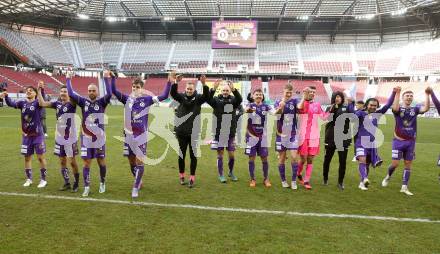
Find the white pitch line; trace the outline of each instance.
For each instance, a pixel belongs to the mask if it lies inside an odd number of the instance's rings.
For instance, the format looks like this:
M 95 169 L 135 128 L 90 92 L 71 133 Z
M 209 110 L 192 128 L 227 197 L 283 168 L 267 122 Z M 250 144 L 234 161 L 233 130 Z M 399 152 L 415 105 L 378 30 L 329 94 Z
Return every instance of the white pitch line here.
M 440 223 L 440 220 L 434 220 L 423 218 L 405 218 L 381 216 L 360 215 L 352 214 L 342 214 L 320 213 L 314 213 L 272 210 L 252 209 L 243 208 L 223 207 L 202 206 L 198 205 L 165 203 L 143 202 L 121 200 L 107 199 L 85 198 L 64 196 L 32 194 L 9 192 L 0 192 L 0 196 L 13 196 L 26 197 L 50 199 L 66 200 L 91 202 L 115 204 L 132 205 L 139 206 L 154 207 L 177 208 L 181 208 L 212 211 L 233 212 L 246 213 L 259 214 L 282 215 L 308 217 L 338 218 L 345 219 L 379 220 L 384 221 L 410 222 L 431 223 Z

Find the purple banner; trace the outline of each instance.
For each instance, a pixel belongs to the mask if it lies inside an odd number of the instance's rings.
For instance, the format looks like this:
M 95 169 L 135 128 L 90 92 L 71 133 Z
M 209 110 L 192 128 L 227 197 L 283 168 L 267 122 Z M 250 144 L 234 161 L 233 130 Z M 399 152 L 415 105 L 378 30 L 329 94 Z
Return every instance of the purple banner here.
M 212 21 L 212 49 L 233 48 L 256 48 L 257 42 L 257 21 Z

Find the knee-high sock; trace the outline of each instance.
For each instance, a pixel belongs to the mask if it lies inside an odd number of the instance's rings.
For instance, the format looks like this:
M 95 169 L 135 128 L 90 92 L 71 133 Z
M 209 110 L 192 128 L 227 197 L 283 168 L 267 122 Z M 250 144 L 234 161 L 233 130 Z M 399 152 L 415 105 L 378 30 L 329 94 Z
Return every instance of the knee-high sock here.
M 79 183 L 79 179 L 80 175 L 79 173 L 74 173 L 74 184 L 78 184 Z
M 25 169 L 25 174 L 27 178 L 28 179 L 32 180 L 32 169 Z
M 104 166 L 99 165 L 101 166 L 99 166 L 100 170 L 100 179 L 101 183 L 105 183 L 106 172 L 106 168 L 105 164 Z
M 40 176 L 41 180 L 45 180 L 44 181 L 46 180 L 47 170 L 45 168 L 41 168 L 40 171 Z
M 397 167 L 393 167 L 391 164 L 388 168 L 388 177 L 390 178 L 394 172 L 396 168 Z
M 279 164 L 278 166 L 280 177 L 282 182 L 286 181 L 285 170 L 285 164 Z
M 69 177 L 69 173 L 67 168 L 62 168 L 61 171 L 62 176 L 64 180 L 65 184 L 69 184 L 69 179 L 70 181 Z
M 263 160 L 262 165 L 264 180 L 268 179 L 268 174 L 269 168 L 268 161 L 264 161 Z
M 298 172 L 298 163 L 294 162 L 295 163 L 291 163 L 292 173 L 292 181 L 296 181 L 297 176 Z
M 304 181 L 305 182 L 310 182 L 311 177 L 313 169 L 313 164 L 307 164 L 306 169 L 306 175 Z
M 235 158 L 229 158 L 228 164 L 229 172 L 230 173 L 232 173 L 234 168 Z
M 138 165 L 140 166 L 136 166 L 136 172 L 133 188 L 135 188 L 139 189 L 140 185 L 144 172 L 144 165 Z
M 363 181 L 367 176 L 366 168 L 366 164 L 364 163 L 359 163 L 358 170 L 359 168 L 359 173 L 361 181 Z
M 366 171 L 366 176 L 364 177 L 368 178 L 369 174 L 370 166 L 369 162 L 367 165 L 366 163 L 366 169 L 365 173 Z
M 301 175 L 303 170 L 304 163 L 300 162 L 299 161 L 298 166 L 297 175 Z
M 249 161 L 249 172 L 251 180 L 255 180 L 255 161 Z
M 219 176 L 223 176 L 223 158 L 222 156 L 218 156 L 217 159 L 217 164 L 218 172 Z
M 402 186 L 403 185 L 408 185 L 409 180 L 410 178 L 411 170 L 407 168 L 405 168 L 403 172 Z
M 134 177 L 135 177 L 136 171 L 136 166 L 134 165 L 130 165 L 130 169 L 133 176 Z
M 86 167 L 83 168 L 83 173 L 84 185 L 85 187 L 89 187 L 90 183 L 90 169 Z

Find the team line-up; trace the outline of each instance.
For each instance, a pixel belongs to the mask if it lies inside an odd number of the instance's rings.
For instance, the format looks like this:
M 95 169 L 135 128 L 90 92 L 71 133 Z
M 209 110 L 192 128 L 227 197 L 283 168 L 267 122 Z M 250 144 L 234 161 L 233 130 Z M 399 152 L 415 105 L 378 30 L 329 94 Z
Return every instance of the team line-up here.
M 133 177 L 132 198 L 138 197 L 141 187 L 147 149 L 148 113 L 150 106 L 171 96 L 178 104 L 175 110 L 175 123 L 174 130 L 179 146 L 179 154 L 178 159 L 180 184 L 193 187 L 195 183 L 198 139 L 201 130 L 200 115 L 202 104 L 207 103 L 213 108 L 214 124 L 211 146 L 217 153 L 218 178 L 221 183 L 226 183 L 223 162 L 225 149 L 228 155 L 228 176 L 231 181 L 239 181 L 234 174 L 237 123 L 242 111 L 248 115 L 245 139 L 246 143 L 245 154 L 249 156 L 248 164 L 250 177 L 249 186 L 256 187 L 255 166 L 255 156 L 261 157 L 263 173 L 263 185 L 270 188 L 268 156 L 267 116 L 271 114 L 277 116 L 275 149 L 278 154 L 278 166 L 282 187 L 297 190 L 300 183 L 306 189 L 312 188 L 310 183 L 314 158 L 319 154 L 320 138 L 320 119 L 326 121 L 325 132 L 325 153 L 323 167 L 324 184 L 328 185 L 328 178 L 330 163 L 335 152 L 339 155 L 338 189 L 344 190 L 344 180 L 348 150 L 354 134 L 354 148 L 360 176 L 359 190 L 368 190 L 369 183 L 368 176 L 370 167 L 376 167 L 383 163 L 378 153 L 378 144 L 376 134 L 380 118 L 391 108 L 395 119 L 394 137 L 392 143 L 392 161 L 388 168 L 388 172 L 382 182 L 382 186 L 386 187 L 399 163 L 403 158 L 404 164 L 401 192 L 413 196 L 408 187 L 415 151 L 417 127 L 417 115 L 425 113 L 430 109 L 430 97 L 440 113 L 440 103 L 430 86 L 425 89 L 426 97 L 423 105 L 412 106 L 414 93 L 410 90 L 402 91 L 400 87 L 395 87 L 386 104 L 381 107 L 377 98 L 370 98 L 364 103 L 360 101 L 356 102 L 345 92 L 336 92 L 332 94 L 331 105 L 325 110 L 314 100 L 316 87 L 310 86 L 303 90 L 302 98 L 294 98 L 292 84 L 285 84 L 282 97 L 272 106 L 265 103 L 263 91 L 259 89 L 252 91 L 248 104 L 243 111 L 241 95 L 232 82 L 217 80 L 211 89 L 206 84 L 206 76 L 201 76 L 200 81 L 203 86 L 202 94 L 196 93 L 196 84 L 187 82 L 184 93 L 178 93 L 178 84 L 182 77 L 173 72 L 169 74 L 167 83 L 161 95 L 157 96 L 146 95 L 142 79 L 135 79 L 132 83 L 132 93 L 128 95 L 121 93 L 116 86 L 117 79 L 111 71 L 104 71 L 104 79 L 106 94 L 100 98 L 97 86 L 93 84 L 88 85 L 88 97 L 82 97 L 73 90 L 71 82 L 72 73 L 67 73 L 67 85 L 61 87 L 58 101 L 44 101 L 44 83 L 40 81 L 37 88 L 30 86 L 26 88 L 26 99 L 16 100 L 9 98 L 7 92 L 0 93 L 0 98 L 5 99 L 7 105 L 21 110 L 22 140 L 21 153 L 24 157 L 24 168 L 26 180 L 23 186 L 28 188 L 33 182 L 31 158 L 36 153 L 40 166 L 40 181 L 37 188 L 46 188 L 47 161 L 45 157 L 46 149 L 45 140 L 40 111 L 44 108 L 52 108 L 56 110 L 57 127 L 54 154 L 60 158 L 61 174 L 64 180 L 61 190 L 78 191 L 80 176 L 76 159 L 78 152 L 75 120 L 76 106 L 80 107 L 82 113 L 80 143 L 80 154 L 83 161 L 84 198 L 90 195 L 90 169 L 92 160 L 96 158 L 100 171 L 99 193 L 106 192 L 106 156 L 104 122 L 104 114 L 113 94 L 125 106 L 124 119 L 124 131 L 125 141 L 123 151 L 128 160 Z M 190 157 L 190 174 L 187 182 L 185 174 L 185 157 L 188 149 Z M 286 176 L 286 161 L 290 156 L 291 180 L 289 185 Z M 72 168 L 74 178 L 72 187 L 67 164 Z M 357 134 L 352 132 L 352 122 L 357 126 Z M 219 86 L 220 93 L 215 95 Z

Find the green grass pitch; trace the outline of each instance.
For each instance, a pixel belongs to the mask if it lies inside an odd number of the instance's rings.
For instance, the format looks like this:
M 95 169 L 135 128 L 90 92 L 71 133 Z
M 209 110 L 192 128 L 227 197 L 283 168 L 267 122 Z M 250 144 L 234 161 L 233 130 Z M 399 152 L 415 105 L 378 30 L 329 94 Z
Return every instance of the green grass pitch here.
M 37 198 L 0 195 L 0 253 L 360 253 L 440 253 L 440 223 L 428 223 L 297 216 L 201 210 L 184 208 L 172 208 Z M 205 144 L 201 148 L 202 156 L 199 160 L 195 189 L 178 185 L 177 154 L 170 149 L 163 161 L 153 166 L 146 166 L 144 177 L 144 188 L 140 193 L 139 201 L 163 203 L 201 205 L 206 206 L 318 213 L 347 214 L 440 220 L 440 188 L 436 163 L 440 149 L 440 120 L 420 118 L 416 158 L 409 189 L 416 194 L 410 198 L 399 192 L 401 183 L 402 167 L 398 169 L 388 187 L 383 189 L 380 184 L 391 158 L 391 142 L 394 120 L 388 115 L 386 124 L 381 126 L 386 141 L 379 151 L 384 161 L 383 167 L 370 170 L 371 188 L 365 193 L 357 188 L 359 179 L 356 163 L 351 162 L 352 151 L 351 147 L 345 183 L 346 190 L 342 192 L 337 189 L 337 154 L 331 165 L 329 186 L 322 186 L 322 169 L 323 149 L 316 159 L 312 179 L 313 191 L 307 191 L 301 188 L 297 191 L 281 189 L 274 147 L 270 148 L 270 177 L 274 186 L 269 189 L 262 187 L 261 161 L 256 162 L 257 188 L 251 190 L 248 186 L 248 169 L 247 158 L 240 147 L 236 152 L 236 172 L 239 182 L 222 184 L 217 181 L 216 156 Z M 0 192 L 9 192 L 80 197 L 81 193 L 68 193 L 57 191 L 62 183 L 58 160 L 53 154 L 54 110 L 47 109 L 50 136 L 47 140 L 48 186 L 42 190 L 37 189 L 35 182 L 39 177 L 37 160 L 33 160 L 34 184 L 29 188 L 21 187 L 24 181 L 23 160 L 19 152 L 21 143 L 19 110 L 0 107 Z M 122 157 L 122 143 L 113 137 L 121 134 L 123 117 L 123 107 L 110 106 L 107 111 L 109 123 L 106 128 L 107 138 L 107 193 L 98 194 L 98 170 L 95 162 L 92 168 L 92 198 L 102 198 L 116 200 L 131 200 L 130 195 L 132 179 L 127 160 Z M 148 145 L 148 153 L 151 158 L 157 158 L 164 152 L 167 142 L 156 135 Z M 173 115 L 170 108 L 153 108 L 152 111 L 161 117 L 172 119 Z

